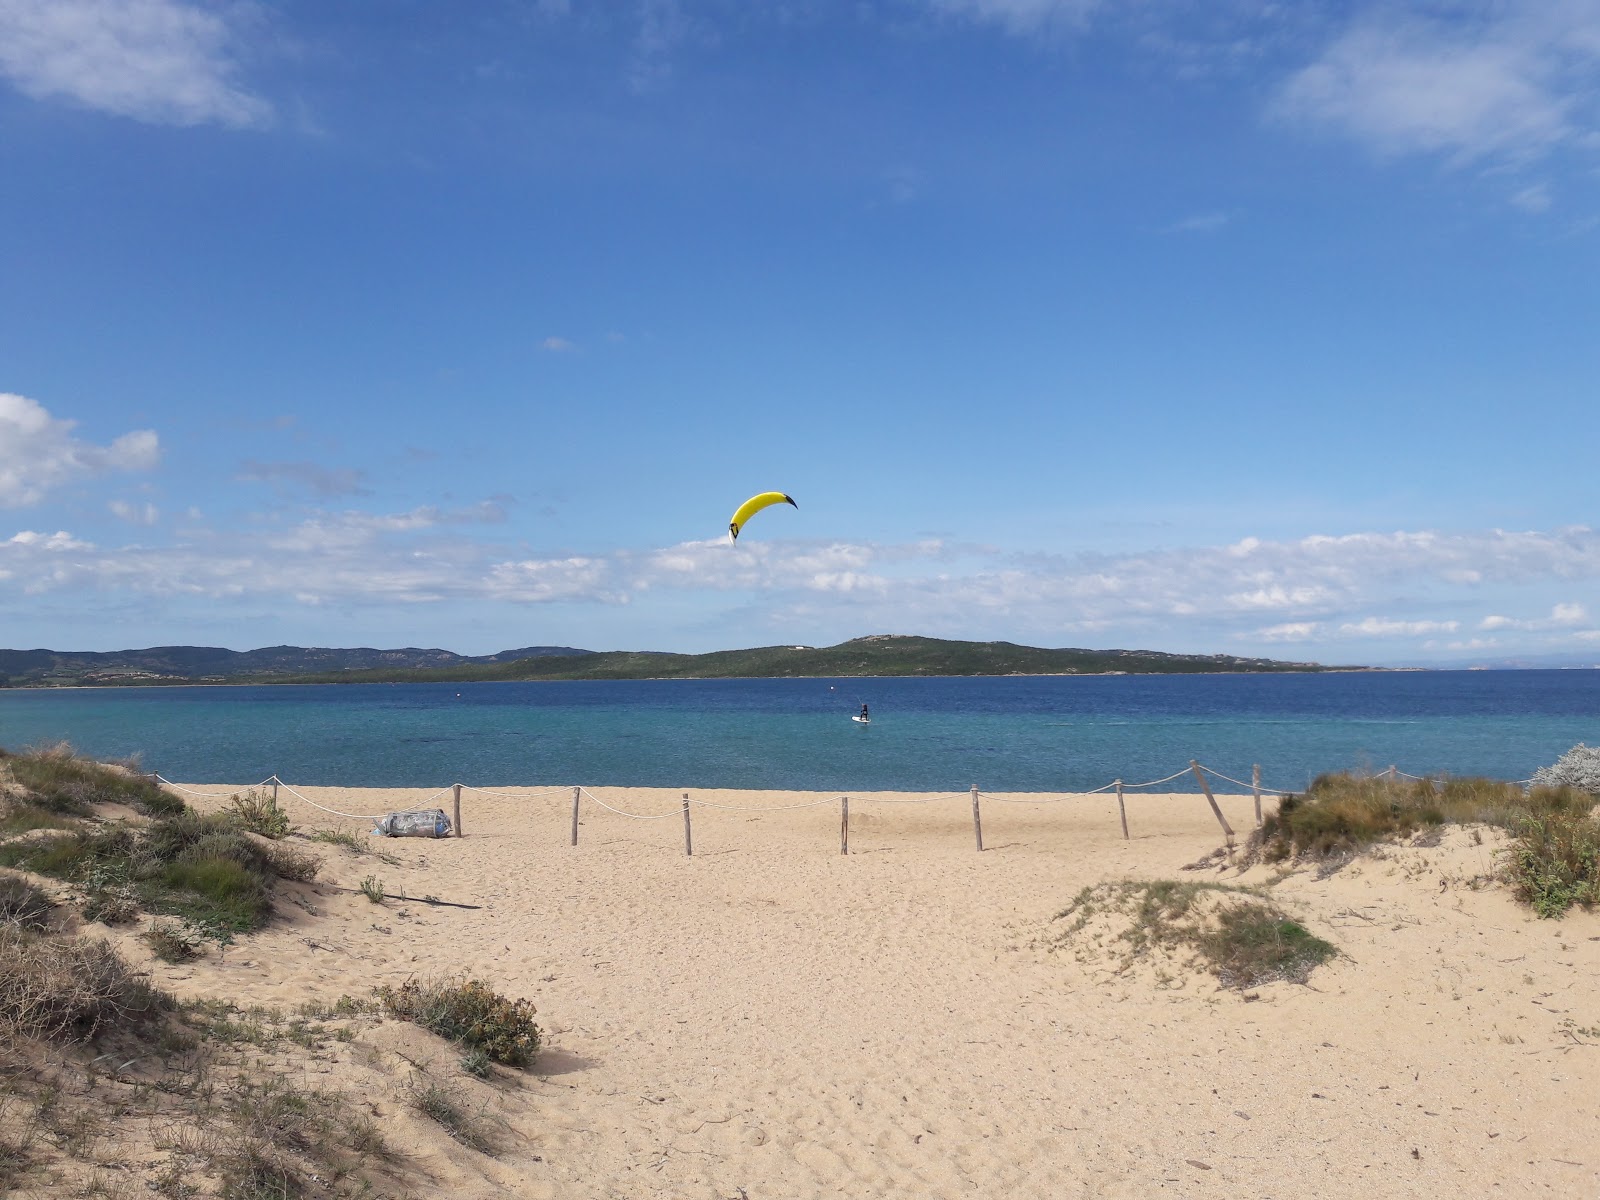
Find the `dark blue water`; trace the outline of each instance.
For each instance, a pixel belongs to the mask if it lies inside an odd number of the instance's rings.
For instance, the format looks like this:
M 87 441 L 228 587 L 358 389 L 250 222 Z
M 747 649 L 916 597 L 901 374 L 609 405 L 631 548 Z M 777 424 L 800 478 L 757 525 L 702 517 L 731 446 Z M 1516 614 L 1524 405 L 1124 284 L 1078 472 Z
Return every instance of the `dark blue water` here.
M 1077 791 L 1121 778 L 1134 783 L 1178 772 L 1192 758 L 1244 781 L 1258 762 L 1268 788 L 1299 789 L 1321 771 L 1398 765 L 1403 771 L 1523 779 L 1579 741 L 1600 744 L 1600 670 L 1253 675 L 576 682 L 38 690 L 0 691 L 0 745 L 12 749 L 59 739 L 96 758 L 141 757 L 146 767 L 183 781 L 248 783 L 276 774 L 291 783 L 355 786 L 566 784 L 840 790 Z M 848 720 L 864 699 L 873 707 L 870 728 Z

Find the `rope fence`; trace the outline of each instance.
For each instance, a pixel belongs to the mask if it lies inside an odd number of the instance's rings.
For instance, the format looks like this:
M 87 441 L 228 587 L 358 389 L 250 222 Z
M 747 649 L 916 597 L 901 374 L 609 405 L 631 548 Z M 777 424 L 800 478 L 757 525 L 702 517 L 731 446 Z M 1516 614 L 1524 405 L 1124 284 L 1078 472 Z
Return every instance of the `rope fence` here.
M 1192 760 L 1186 767 L 1158 779 L 1133 783 L 1118 778 L 1099 787 L 1060 794 L 1025 797 L 981 792 L 976 784 L 966 791 L 911 797 L 856 796 L 858 804 L 909 805 L 971 800 L 976 849 L 983 851 L 981 801 L 1017 805 L 1054 805 L 1114 791 L 1124 840 L 1129 839 L 1125 794 L 1171 783 L 1192 774 L 1231 847 L 1236 834 L 1216 801 L 1212 780 L 1247 789 L 1253 800 L 1256 827 L 1263 825 L 1262 797 L 1279 798 L 1296 790 L 1263 787 L 1259 765 L 1253 765 L 1249 783 Z M 835 805 L 840 807 L 841 854 L 848 854 L 850 797 L 844 794 L 779 805 L 738 805 L 694 798 L 684 791 L 678 810 L 651 814 L 631 812 L 610 803 L 584 786 L 556 787 L 530 791 L 510 791 L 456 783 L 440 789 L 423 800 L 397 812 L 408 813 L 426 811 L 447 792 L 452 796 L 454 837 L 463 837 L 461 803 L 463 790 L 500 799 L 531 800 L 570 794 L 572 804 L 571 845 L 578 846 L 581 803 L 585 799 L 599 809 L 630 820 L 657 821 L 681 816 L 684 824 L 686 855 L 693 855 L 691 809 L 697 807 L 737 813 L 772 813 Z M 381 821 L 388 813 L 351 813 L 321 804 L 274 774 L 253 787 L 270 790 L 275 805 L 282 792 L 321 812 L 347 819 Z M 236 797 L 237 791 L 208 792 L 182 786 L 154 772 L 150 777 L 172 791 L 203 798 Z M 1394 782 L 1401 778 L 1442 786 L 1443 776 L 1415 776 L 1392 765 L 1374 775 Z

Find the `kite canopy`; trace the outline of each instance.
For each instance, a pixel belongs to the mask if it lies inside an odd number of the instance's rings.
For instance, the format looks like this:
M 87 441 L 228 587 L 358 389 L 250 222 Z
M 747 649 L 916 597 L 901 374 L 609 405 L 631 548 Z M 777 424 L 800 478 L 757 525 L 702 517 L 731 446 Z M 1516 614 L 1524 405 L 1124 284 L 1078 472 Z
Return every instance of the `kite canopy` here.
M 743 526 L 755 513 L 775 504 L 786 503 L 797 508 L 796 502 L 789 496 L 780 492 L 772 491 L 756 495 L 744 502 L 734 513 L 729 525 L 730 539 L 736 541 Z

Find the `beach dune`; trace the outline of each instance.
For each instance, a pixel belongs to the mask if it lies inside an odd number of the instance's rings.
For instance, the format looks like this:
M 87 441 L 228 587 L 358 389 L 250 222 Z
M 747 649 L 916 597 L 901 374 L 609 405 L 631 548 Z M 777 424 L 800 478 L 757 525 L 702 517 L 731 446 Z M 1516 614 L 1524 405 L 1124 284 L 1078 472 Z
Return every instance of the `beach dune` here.
M 1273 887 L 1275 901 L 1342 952 L 1303 985 L 1276 982 L 1241 994 L 1194 967 L 1126 963 L 1125 945 L 1072 944 L 1057 916 L 1083 887 L 1123 879 L 1202 878 L 1262 884 L 1276 869 L 1233 870 L 1203 797 L 1130 794 L 1125 841 L 1114 796 L 985 796 L 978 853 L 969 796 L 851 795 L 848 856 L 840 854 L 840 802 L 820 793 L 691 792 L 694 856 L 685 855 L 681 789 L 595 788 L 582 799 L 579 845 L 571 846 L 571 788 L 465 789 L 462 839 L 371 839 L 392 862 L 326 845 L 321 878 L 268 929 L 188 967 L 158 967 L 172 991 L 282 1007 L 358 994 L 411 977 L 467 973 L 537 1005 L 548 1044 L 530 1072 L 472 1092 L 502 1134 L 497 1158 L 417 1133 L 418 1170 L 452 1195 L 578 1197 L 1193 1197 L 1583 1195 L 1600 1193 L 1600 1156 L 1592 1142 L 1600 1061 L 1600 920 L 1588 913 L 1539 922 L 1493 880 L 1497 834 L 1453 830 L 1440 844 L 1391 847 L 1330 872 L 1298 869 Z M 368 815 L 451 797 L 423 790 L 301 788 L 280 798 L 301 829 L 367 830 L 369 823 L 316 809 Z M 333 1053 L 331 1077 L 451 1051 L 420 1029 L 388 1022 Z M 381 1089 L 370 1098 L 377 1117 L 402 1130 L 417 1119 Z M 189 784 L 184 795 L 199 808 L 221 807 L 237 785 Z M 1254 824 L 1250 796 L 1219 798 L 1241 841 Z M 376 877 L 390 897 L 377 906 L 358 889 Z

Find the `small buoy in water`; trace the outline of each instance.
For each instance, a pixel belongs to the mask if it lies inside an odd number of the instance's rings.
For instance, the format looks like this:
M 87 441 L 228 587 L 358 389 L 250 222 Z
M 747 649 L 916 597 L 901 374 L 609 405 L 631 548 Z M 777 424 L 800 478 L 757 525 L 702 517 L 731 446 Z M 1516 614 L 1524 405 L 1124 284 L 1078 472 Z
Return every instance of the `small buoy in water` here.
M 461 693 L 456 693 L 456 697 L 460 699 Z

